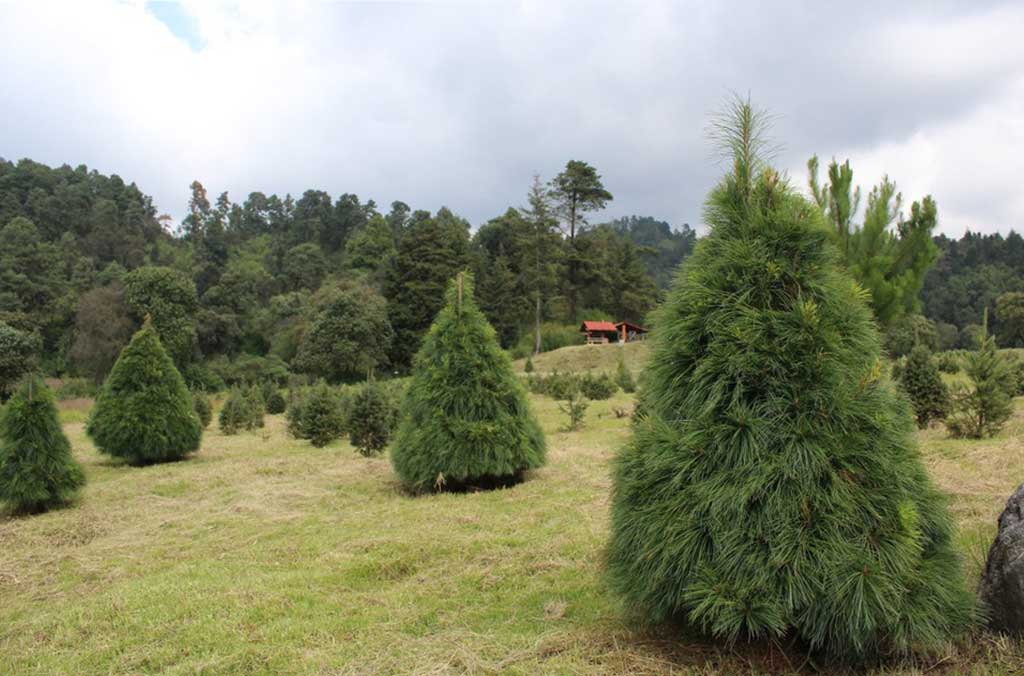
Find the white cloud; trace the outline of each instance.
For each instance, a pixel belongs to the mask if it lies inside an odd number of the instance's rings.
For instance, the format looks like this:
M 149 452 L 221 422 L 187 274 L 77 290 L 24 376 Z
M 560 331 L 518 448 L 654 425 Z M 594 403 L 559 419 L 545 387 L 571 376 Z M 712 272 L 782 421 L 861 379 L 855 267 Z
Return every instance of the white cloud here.
M 778 6 L 770 13 L 751 11 L 745 2 L 730 6 L 649 2 L 637 6 L 530 2 L 519 4 L 406 4 L 196 3 L 186 4 L 205 45 L 196 53 L 140 4 L 0 5 L 0 94 L 6 106 L 0 154 L 13 160 L 25 156 L 52 164 L 83 164 L 136 181 L 165 211 L 182 216 L 191 180 L 199 178 L 213 194 L 226 189 L 239 201 L 251 190 L 297 194 L 307 188 L 356 193 L 385 205 L 395 198 L 430 210 L 446 204 L 478 223 L 522 201 L 534 171 L 551 177 L 570 157 L 595 164 L 616 197 L 607 214 L 646 213 L 677 223 L 699 221 L 701 200 L 718 175 L 703 137 L 706 116 L 730 89 L 747 92 L 782 116 L 778 130 L 789 149 L 779 160 L 801 184 L 808 155 L 849 157 L 865 186 L 887 171 L 910 198 L 934 194 L 945 230 L 1024 228 L 1024 205 L 1012 178 L 1019 173 L 1024 70 L 1024 10 L 1013 6 L 961 10 L 924 4 L 892 11 L 885 5 L 829 10 L 808 3 Z

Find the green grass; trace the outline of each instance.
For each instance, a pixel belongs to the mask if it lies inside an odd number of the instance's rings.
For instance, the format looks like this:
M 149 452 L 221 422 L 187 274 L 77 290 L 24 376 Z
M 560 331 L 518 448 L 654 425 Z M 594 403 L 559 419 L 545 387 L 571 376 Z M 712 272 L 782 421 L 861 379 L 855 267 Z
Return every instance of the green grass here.
M 65 407 L 61 414 L 77 458 L 84 463 L 89 481 L 77 506 L 27 519 L 0 515 L 0 674 L 168 673 L 173 674 L 491 674 L 788 673 L 813 669 L 801 652 L 765 643 L 721 646 L 674 628 L 643 630 L 610 596 L 601 580 L 601 560 L 608 524 L 609 458 L 628 435 L 628 419 L 615 417 L 614 408 L 631 408 L 631 399 L 621 393 L 611 400 L 592 402 L 582 432 L 559 433 L 565 417 L 550 398 L 530 397 L 549 438 L 550 463 L 515 488 L 484 493 L 409 497 L 401 491 L 385 458 L 363 458 L 341 441 L 321 450 L 286 436 L 282 416 L 267 416 L 267 429 L 227 438 L 208 428 L 200 454 L 183 462 L 137 469 L 113 463 L 98 455 L 83 432 L 84 408 Z M 1020 481 L 1024 458 L 1024 400 L 1018 399 L 1018 415 L 999 438 L 982 442 L 947 440 L 939 427 L 920 433 L 928 469 L 951 498 L 951 507 L 962 527 L 961 543 L 974 584 L 1004 500 Z M 891 673 L 1021 673 L 1024 653 L 1010 641 L 978 634 L 940 655 L 886 667 Z
M 533 356 L 532 361 L 536 372 L 545 373 L 553 370 L 581 372 L 587 371 L 612 373 L 616 371 L 620 354 L 624 355 L 628 367 L 635 374 L 639 373 L 649 353 L 650 342 L 638 341 L 633 343 L 583 345 L 567 347 Z M 526 359 L 521 359 L 514 362 L 515 371 L 522 372 L 525 365 Z

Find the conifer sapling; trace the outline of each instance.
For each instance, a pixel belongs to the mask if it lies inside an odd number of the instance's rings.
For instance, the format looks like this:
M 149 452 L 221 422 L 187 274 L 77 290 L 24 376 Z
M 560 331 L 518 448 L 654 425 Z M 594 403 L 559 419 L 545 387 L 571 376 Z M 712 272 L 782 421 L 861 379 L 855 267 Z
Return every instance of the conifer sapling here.
M 39 377 L 28 377 L 0 412 L 0 502 L 5 502 L 17 513 L 33 513 L 70 502 L 86 481 L 81 468 L 72 456 L 70 445 L 60 426 L 52 394 Z
M 403 408 L 404 417 L 399 427 L 391 454 L 392 462 L 401 480 L 413 490 L 476 485 L 520 477 L 527 470 L 541 466 L 545 459 L 545 441 L 540 427 L 528 408 L 525 391 L 514 373 L 508 355 L 499 347 L 495 332 L 474 302 L 472 277 L 462 272 L 448 287 L 445 305 L 438 314 L 417 355 Z
M 194 410 L 192 398 L 180 373 L 163 347 L 149 319 L 123 350 L 103 385 L 87 426 L 87 432 L 101 452 L 114 457 L 123 458 L 134 464 L 147 464 L 181 459 L 198 450 L 202 432 L 201 423 Z

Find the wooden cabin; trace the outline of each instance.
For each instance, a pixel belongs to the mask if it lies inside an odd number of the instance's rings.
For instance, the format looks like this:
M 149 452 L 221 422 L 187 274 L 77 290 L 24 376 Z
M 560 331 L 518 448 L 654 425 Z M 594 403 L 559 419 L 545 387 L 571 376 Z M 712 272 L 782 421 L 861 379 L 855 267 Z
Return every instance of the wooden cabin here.
M 580 327 L 580 331 L 585 334 L 587 344 L 606 344 L 618 341 L 619 332 L 615 324 L 609 321 L 584 321 Z
M 580 332 L 585 334 L 587 344 L 603 344 L 619 342 L 633 342 L 645 338 L 648 330 L 641 326 L 633 323 L 624 321 L 615 323 L 608 321 L 584 321 L 580 328 Z
M 632 342 L 645 339 L 648 329 L 632 323 L 623 321 L 615 324 L 619 340 L 622 342 Z

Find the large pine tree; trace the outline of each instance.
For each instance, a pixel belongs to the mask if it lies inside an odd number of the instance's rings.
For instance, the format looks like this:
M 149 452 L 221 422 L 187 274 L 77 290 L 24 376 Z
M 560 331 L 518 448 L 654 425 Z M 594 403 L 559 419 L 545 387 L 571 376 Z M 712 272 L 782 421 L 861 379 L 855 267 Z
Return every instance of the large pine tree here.
M 69 502 L 86 481 L 81 468 L 72 456 L 70 445 L 60 426 L 52 394 L 40 378 L 28 378 L 0 412 L 0 501 L 6 502 L 17 512 L 32 513 Z
M 680 616 L 718 638 L 777 637 L 791 631 L 815 650 L 849 661 L 934 643 L 953 635 L 971 619 L 972 605 L 952 543 L 952 525 L 942 497 L 926 475 L 915 445 L 913 416 L 907 401 L 882 373 L 879 337 L 863 290 L 841 271 L 820 213 L 759 158 L 764 145 L 763 119 L 742 100 L 715 127 L 733 162 L 733 170 L 709 196 L 704 216 L 711 229 L 677 280 L 655 321 L 656 347 L 642 385 L 643 417 L 615 463 L 611 537 L 608 560 L 610 582 L 629 604 L 655 622 Z
M 202 432 L 201 422 L 193 409 L 191 397 L 182 377 L 171 358 L 164 349 L 149 319 L 122 352 L 102 388 L 87 426 L 87 431 L 101 452 L 127 460 L 134 464 L 147 464 L 181 459 L 198 449 Z
M 513 372 L 510 360 L 498 345 L 495 333 L 474 301 L 472 279 L 467 273 L 461 273 L 447 290 L 446 305 L 439 313 L 416 357 L 413 374 L 403 407 L 404 413 L 391 454 L 393 465 L 402 481 L 415 490 L 490 484 L 519 476 L 526 470 L 538 467 L 544 463 L 546 447 L 541 428 L 529 410 L 525 393 Z

